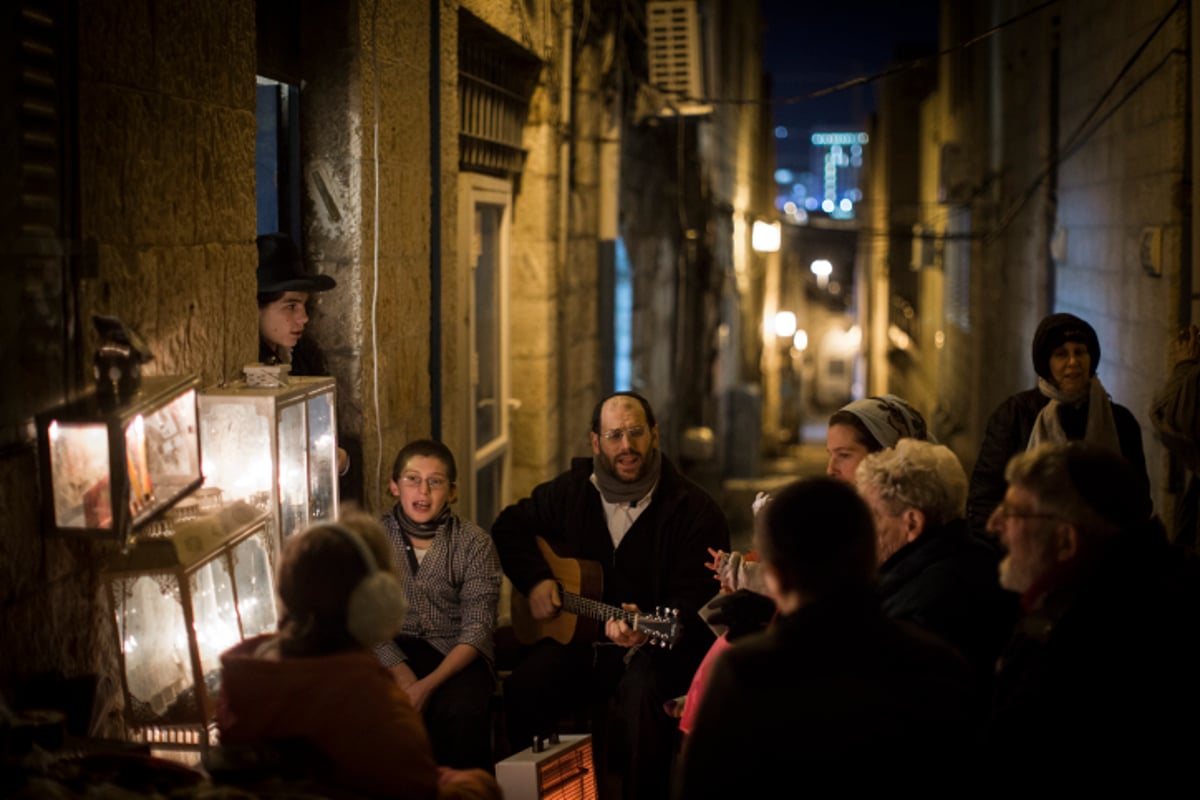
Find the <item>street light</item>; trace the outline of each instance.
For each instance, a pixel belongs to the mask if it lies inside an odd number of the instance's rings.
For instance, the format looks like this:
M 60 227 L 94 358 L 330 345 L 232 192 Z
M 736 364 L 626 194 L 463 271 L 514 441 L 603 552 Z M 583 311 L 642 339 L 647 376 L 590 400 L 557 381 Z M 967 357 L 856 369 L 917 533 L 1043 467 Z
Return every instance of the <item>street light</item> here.
M 762 253 L 770 253 L 779 252 L 781 245 L 781 226 L 779 222 L 770 223 L 756 219 L 752 227 L 752 247 L 755 252 Z
M 790 311 L 778 311 L 774 318 L 774 331 L 778 337 L 788 339 L 792 338 L 797 329 L 797 322 L 795 313 Z
M 828 282 L 829 277 L 832 273 L 833 269 L 830 261 L 825 259 L 818 259 L 811 262 L 810 267 L 810 271 L 816 276 L 819 288 L 825 288 Z

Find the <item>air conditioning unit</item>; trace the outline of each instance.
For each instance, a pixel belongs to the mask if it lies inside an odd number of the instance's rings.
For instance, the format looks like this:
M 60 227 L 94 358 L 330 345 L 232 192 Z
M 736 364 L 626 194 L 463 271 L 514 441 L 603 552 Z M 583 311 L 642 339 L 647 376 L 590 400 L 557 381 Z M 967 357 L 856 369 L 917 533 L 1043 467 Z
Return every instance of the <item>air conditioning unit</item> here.
M 649 78 L 661 103 L 658 109 L 658 116 L 682 116 L 710 114 L 713 107 L 700 101 L 704 93 L 701 57 L 698 14 L 695 0 L 650 0 L 646 7 L 649 53 Z
M 962 145 L 957 142 L 943 142 L 940 148 L 939 156 L 938 199 L 939 204 L 964 205 L 971 203 L 972 191 L 968 173 L 968 156 Z
M 519 752 L 497 763 L 495 774 L 505 800 L 597 800 L 598 794 L 593 757 L 591 736 L 586 734 L 562 734 L 553 740 Z

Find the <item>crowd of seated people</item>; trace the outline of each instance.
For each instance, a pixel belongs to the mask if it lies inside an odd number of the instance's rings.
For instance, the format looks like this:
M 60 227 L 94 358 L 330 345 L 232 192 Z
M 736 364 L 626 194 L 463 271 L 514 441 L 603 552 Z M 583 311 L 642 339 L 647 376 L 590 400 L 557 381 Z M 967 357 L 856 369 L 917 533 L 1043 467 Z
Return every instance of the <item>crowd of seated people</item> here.
M 390 485 L 397 505 L 379 522 L 357 518 L 314 528 L 289 543 L 277 585 L 285 612 L 279 633 L 245 642 L 225 654 L 219 719 L 224 743 L 302 743 L 308 773 L 362 795 L 500 797 L 493 764 L 575 719 L 592 734 L 600 798 L 690 798 L 770 795 L 779 780 L 853 779 L 863 787 L 938 791 L 973 781 L 980 793 L 1032 785 L 1079 785 L 1138 774 L 1144 786 L 1172 785 L 1200 740 L 1191 723 L 1200 708 L 1200 569 L 1191 551 L 1171 542 L 1152 505 L 1138 426 L 1129 411 L 1111 402 L 1096 376 L 1100 342 L 1086 321 L 1058 313 L 1041 322 L 1032 345 L 1038 388 L 1009 398 L 993 413 L 970 479 L 955 453 L 935 441 L 918 410 L 898 395 L 873 396 L 842 407 L 828 419 L 826 477 L 802 478 L 755 502 L 753 550 L 731 553 L 729 524 L 716 501 L 659 449 L 657 419 L 648 400 L 635 392 L 615 392 L 597 402 L 588 430 L 592 453 L 507 508 L 486 529 L 452 514 L 456 473 L 453 456 L 441 442 L 420 439 L 400 451 Z M 501 578 L 513 584 L 525 634 L 510 670 L 498 671 L 493 643 Z M 651 646 L 650 608 L 677 610 L 668 648 Z M 383 584 L 368 614 L 357 614 L 361 584 Z M 497 693 L 502 700 L 506 736 L 489 738 Z M 934 754 L 943 767 L 934 775 L 910 767 Z M 1002 761 L 1007 769 L 982 783 L 979 770 Z M 602 591 L 583 596 L 591 568 Z

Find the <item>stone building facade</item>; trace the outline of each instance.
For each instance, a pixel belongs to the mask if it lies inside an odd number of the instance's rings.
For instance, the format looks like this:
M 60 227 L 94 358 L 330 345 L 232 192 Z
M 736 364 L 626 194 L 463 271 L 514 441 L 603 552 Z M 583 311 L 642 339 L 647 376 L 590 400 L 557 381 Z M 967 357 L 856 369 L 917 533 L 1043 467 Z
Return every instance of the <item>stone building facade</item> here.
M 196 374 L 204 388 L 235 379 L 256 356 L 256 81 L 267 79 L 299 87 L 297 218 L 291 222 L 310 269 L 336 277 L 338 288 L 313 297 L 309 333 L 320 343 L 337 384 L 340 433 L 352 452 L 355 502 L 373 513 L 387 507 L 391 459 L 407 439 L 435 435 L 459 457 L 459 512 L 488 524 L 494 511 L 586 453 L 591 406 L 613 386 L 613 281 L 621 251 L 632 275 L 631 382 L 659 408 L 669 452 L 688 426 L 719 427 L 720 373 L 753 381 L 757 365 L 721 331 L 761 329 L 747 220 L 769 217 L 771 167 L 755 4 L 717 0 L 697 3 L 710 92 L 754 100 L 696 117 L 672 117 L 647 100 L 646 4 L 527 0 L 389 0 L 331 3 L 314 0 L 158 0 L 142 3 L 25 0 L 6 11 L 15 22 L 0 42 L 19 58 L 5 88 L 9 138 L 2 245 L 18 278 L 5 303 L 4 364 L 26 390 L 4 392 L 0 461 L 0 607 L 0 697 L 34 703 L 32 677 L 100 676 L 104 693 L 120 683 L 97 577 L 113 546 L 44 535 L 30 418 L 40 410 L 89 389 L 93 313 L 115 314 L 144 337 L 154 355 L 148 374 Z M 490 256 L 500 265 L 494 286 L 480 287 L 477 266 Z M 486 102 L 494 105 L 490 129 L 474 116 Z M 485 411 L 501 430 L 484 441 Z
M 892 226 L 862 265 L 871 289 L 870 323 L 875 333 L 869 358 L 872 391 L 891 389 L 913 395 L 933 421 L 935 433 L 956 450 L 969 470 L 975 459 L 988 415 L 1006 395 L 1035 385 L 1029 347 L 1040 317 L 1056 311 L 1075 313 L 1095 326 L 1103 348 L 1098 374 L 1115 401 L 1131 409 L 1141 424 L 1157 509 L 1169 520 L 1181 476 L 1148 426 L 1149 399 L 1167 375 L 1169 337 L 1196 317 L 1193 203 L 1195 98 L 1189 91 L 1195 4 L 1167 2 L 1128 3 L 1067 1 L 1047 6 L 1033 2 L 943 3 L 938 73 L 926 90 L 881 111 L 880 130 L 909 125 L 916 145 L 907 152 L 884 148 L 914 162 L 912 187 L 889 186 L 882 170 L 872 172 L 873 226 Z M 913 307 L 919 331 L 904 354 L 883 333 L 896 321 L 897 295 Z M 916 217 L 887 209 L 888 198 L 916 189 Z

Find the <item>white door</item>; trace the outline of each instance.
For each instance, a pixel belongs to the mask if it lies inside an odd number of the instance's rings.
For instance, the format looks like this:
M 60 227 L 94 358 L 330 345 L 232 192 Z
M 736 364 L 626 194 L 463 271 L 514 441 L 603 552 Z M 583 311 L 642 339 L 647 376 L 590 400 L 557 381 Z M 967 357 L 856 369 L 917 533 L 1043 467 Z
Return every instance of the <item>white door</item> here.
M 463 173 L 460 178 L 460 197 L 463 202 L 463 224 L 468 228 L 464 250 L 470 268 L 469 303 L 469 344 L 471 351 L 471 471 L 466 510 L 477 523 L 487 529 L 507 502 L 510 462 L 509 410 L 508 271 L 509 232 L 511 221 L 512 189 L 510 181 L 472 173 Z

